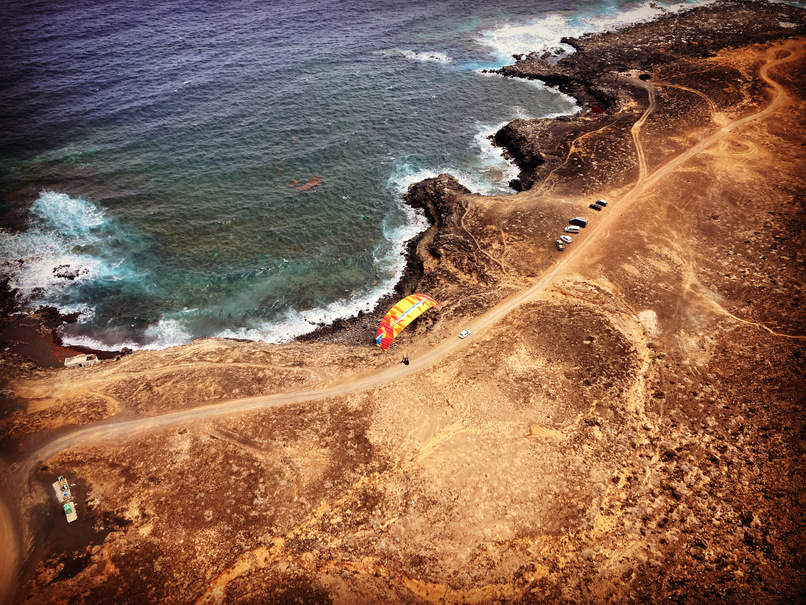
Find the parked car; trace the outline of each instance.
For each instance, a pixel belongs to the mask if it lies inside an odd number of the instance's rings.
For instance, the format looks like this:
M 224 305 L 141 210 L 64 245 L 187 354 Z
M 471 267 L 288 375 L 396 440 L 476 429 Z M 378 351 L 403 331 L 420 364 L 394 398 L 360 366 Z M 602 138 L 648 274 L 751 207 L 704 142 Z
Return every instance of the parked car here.
M 567 244 L 568 244 L 572 243 L 572 239 L 571 237 L 566 235 L 562 235 L 561 237 L 560 235 L 560 240 L 561 240 Z
M 603 208 L 599 205 L 595 203 L 593 203 L 589 205 L 589 207 L 597 211 L 601 211 L 602 209 Z
M 571 226 L 566 226 L 564 229 L 565 232 L 572 233 L 579 233 L 580 231 L 580 227 L 576 225 L 569 225 Z
M 587 219 L 580 217 L 575 217 L 569 221 L 571 225 L 573 225 L 584 228 L 587 226 Z
M 557 240 L 556 240 L 555 244 L 558 250 L 562 251 L 565 249 L 565 245 L 563 241 L 559 239 Z
M 470 331 L 466 329 L 463 329 L 459 334 L 459 338 L 462 339 L 463 339 L 470 335 Z
M 606 207 L 608 204 L 607 200 L 601 199 L 600 199 L 595 202 L 595 203 L 602 207 Z

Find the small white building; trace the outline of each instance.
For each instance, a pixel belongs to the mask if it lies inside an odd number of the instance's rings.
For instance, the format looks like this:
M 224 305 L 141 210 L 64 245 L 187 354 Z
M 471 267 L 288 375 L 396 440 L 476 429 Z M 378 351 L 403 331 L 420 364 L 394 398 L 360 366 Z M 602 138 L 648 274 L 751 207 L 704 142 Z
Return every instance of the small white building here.
M 64 365 L 69 368 L 93 366 L 100 361 L 95 354 L 84 354 L 65 358 Z

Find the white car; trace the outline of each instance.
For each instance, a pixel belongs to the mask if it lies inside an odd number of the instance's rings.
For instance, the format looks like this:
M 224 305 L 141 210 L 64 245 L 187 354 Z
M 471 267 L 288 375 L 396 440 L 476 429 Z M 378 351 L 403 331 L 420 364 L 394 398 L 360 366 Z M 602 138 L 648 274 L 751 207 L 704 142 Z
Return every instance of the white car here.
M 470 335 L 470 331 L 466 329 L 463 329 L 459 334 L 459 338 L 462 339 L 463 339 Z
M 564 229 L 565 232 L 572 233 L 577 233 L 581 232 L 579 226 L 573 225 L 571 226 L 566 226 Z
M 567 244 L 569 244 L 572 242 L 572 238 L 569 236 L 565 235 L 561 235 L 560 238 L 561 240 Z

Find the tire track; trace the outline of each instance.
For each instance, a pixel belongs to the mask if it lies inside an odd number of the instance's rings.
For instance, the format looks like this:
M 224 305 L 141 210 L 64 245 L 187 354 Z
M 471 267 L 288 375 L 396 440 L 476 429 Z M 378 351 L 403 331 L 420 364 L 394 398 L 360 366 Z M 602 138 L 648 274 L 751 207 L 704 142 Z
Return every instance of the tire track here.
M 81 428 L 56 438 L 27 453 L 12 466 L 7 477 L 12 480 L 9 484 L 18 486 L 22 499 L 32 473 L 39 462 L 69 448 L 144 431 L 149 431 L 213 416 L 261 410 L 302 402 L 310 402 L 367 390 L 388 384 L 425 369 L 464 346 L 470 346 L 470 342 L 453 338 L 440 343 L 407 366 L 397 364 L 387 369 L 370 371 L 356 377 L 349 382 L 289 393 L 236 399 L 153 417 L 130 420 L 112 420 Z M 608 229 L 644 194 L 651 190 L 661 179 L 704 150 L 724 138 L 737 128 L 770 115 L 781 107 L 789 98 L 784 88 L 769 77 L 769 70 L 778 65 L 800 59 L 804 53 L 804 48 L 793 40 L 769 49 L 766 62 L 759 71 L 759 77 L 773 89 L 773 98 L 764 109 L 723 126 L 688 150 L 666 161 L 648 175 L 640 135 L 641 128 L 655 108 L 654 91 L 648 87 L 650 104 L 631 130 L 639 157 L 639 179 L 598 224 L 593 234 L 563 257 L 530 287 L 506 299 L 467 326 L 473 333 L 482 333 L 523 303 L 536 299 L 576 260 L 584 258 L 584 252 L 595 242 L 607 235 Z M 11 539 L 3 539 L 0 549 L 0 562 L 9 562 L 0 575 L 0 600 L 11 601 L 21 549 L 18 533 L 12 530 Z M 14 528 L 8 508 L 0 502 L 0 526 L 5 534 L 9 527 Z M 777 54 L 783 50 L 789 53 L 778 59 Z

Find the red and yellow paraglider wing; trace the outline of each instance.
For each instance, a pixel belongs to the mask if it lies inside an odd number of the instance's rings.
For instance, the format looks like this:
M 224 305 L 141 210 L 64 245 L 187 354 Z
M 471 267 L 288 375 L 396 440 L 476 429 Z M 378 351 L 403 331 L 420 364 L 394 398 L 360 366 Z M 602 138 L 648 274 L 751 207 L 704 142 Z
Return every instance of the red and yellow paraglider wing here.
M 439 305 L 433 298 L 418 293 L 409 296 L 401 300 L 390 309 L 381 321 L 376 337 L 376 343 L 383 351 L 387 350 L 391 343 L 404 328 L 426 310 Z

